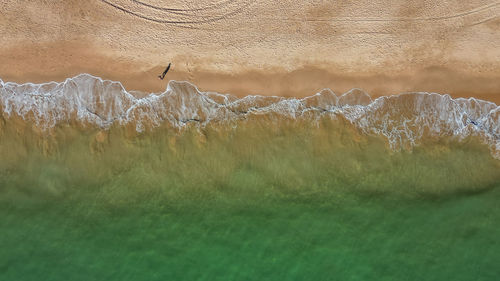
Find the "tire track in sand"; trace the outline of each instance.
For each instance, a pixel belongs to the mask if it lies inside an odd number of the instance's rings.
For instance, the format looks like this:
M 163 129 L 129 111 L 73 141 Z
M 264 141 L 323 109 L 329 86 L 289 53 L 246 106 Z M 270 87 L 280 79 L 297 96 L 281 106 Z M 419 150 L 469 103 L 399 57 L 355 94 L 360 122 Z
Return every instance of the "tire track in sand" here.
M 149 21 L 162 24 L 170 24 L 182 27 L 192 28 L 196 29 L 196 27 L 185 25 L 190 25 L 210 23 L 228 19 L 233 16 L 241 13 L 253 3 L 249 0 L 226 0 L 211 4 L 203 7 L 188 9 L 161 7 L 156 6 L 137 0 L 99 0 L 110 6 L 127 14 Z

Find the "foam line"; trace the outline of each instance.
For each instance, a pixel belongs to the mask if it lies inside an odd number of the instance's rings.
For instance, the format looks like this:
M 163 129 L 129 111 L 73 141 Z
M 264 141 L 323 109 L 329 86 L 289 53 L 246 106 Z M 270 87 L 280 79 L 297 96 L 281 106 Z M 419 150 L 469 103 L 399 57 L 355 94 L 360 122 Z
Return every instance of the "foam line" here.
M 315 122 L 321 117 L 336 119 L 342 116 L 366 134 L 384 136 L 393 150 L 414 146 L 427 137 L 446 136 L 462 140 L 470 136 L 478 136 L 491 147 L 492 153 L 496 158 L 500 158 L 500 108 L 494 103 L 473 98 L 466 99 L 462 98 L 453 99 L 448 95 L 433 93 L 408 93 L 380 97 L 374 100 L 366 93 L 359 89 L 353 89 L 339 96 L 327 88 L 316 94 L 302 99 L 254 95 L 241 98 L 212 92 L 202 92 L 194 85 L 185 81 L 170 81 L 165 91 L 160 93 L 152 93 L 139 99 L 126 90 L 120 82 L 106 80 L 87 74 L 81 74 L 61 82 L 51 82 L 39 84 L 29 83 L 21 84 L 0 81 L 0 104 L 4 118 L 8 119 L 13 116 L 17 116 L 33 123 L 43 130 L 49 130 L 62 123 L 76 121 L 85 126 L 95 126 L 106 129 L 114 125 L 134 124 L 137 131 L 142 132 L 149 128 L 153 128 L 166 124 L 181 129 L 187 126 L 205 126 L 212 122 L 224 124 L 246 118 L 253 115 L 274 115 L 284 118 L 300 119 Z

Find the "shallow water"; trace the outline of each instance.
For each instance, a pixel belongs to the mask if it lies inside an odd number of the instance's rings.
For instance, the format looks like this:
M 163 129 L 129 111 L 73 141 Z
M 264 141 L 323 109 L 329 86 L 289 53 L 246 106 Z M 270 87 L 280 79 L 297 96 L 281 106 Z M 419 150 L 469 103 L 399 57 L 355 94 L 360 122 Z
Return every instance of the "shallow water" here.
M 1 82 L 0 160 L 0 280 L 406 280 L 497 280 L 500 276 L 499 210 L 500 163 L 498 159 L 500 111 L 495 104 L 476 100 L 453 99 L 439 94 L 416 93 L 373 100 L 361 91 L 355 90 L 339 97 L 327 90 L 303 100 L 253 96 L 241 99 L 215 93 L 201 93 L 191 84 L 171 82 L 166 92 L 139 98 L 125 91 L 119 84 L 84 74 L 61 83 L 20 85 Z

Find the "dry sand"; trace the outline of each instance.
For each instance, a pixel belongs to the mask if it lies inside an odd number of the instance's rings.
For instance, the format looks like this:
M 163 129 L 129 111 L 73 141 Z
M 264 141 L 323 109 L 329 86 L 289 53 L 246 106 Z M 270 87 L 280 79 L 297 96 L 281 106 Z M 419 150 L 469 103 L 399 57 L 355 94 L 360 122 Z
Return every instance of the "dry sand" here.
M 50 1 L 35 0 L 31 1 L 0 1 L 0 78 L 5 81 L 28 82 L 60 81 L 83 72 L 109 79 L 121 81 L 128 89 L 155 92 L 165 89 L 166 81 L 160 81 L 157 77 L 168 63 L 172 61 L 172 68 L 166 79 L 187 80 L 208 91 L 229 92 L 240 96 L 250 94 L 297 96 L 311 95 L 327 86 L 339 94 L 355 87 L 362 88 L 374 96 L 412 91 L 430 91 L 466 97 L 473 96 L 500 103 L 500 2 L 476 0 L 468 1 L 387 1 L 383 0 L 341 1 L 309 0 L 305 1 L 195 0 L 185 1 L 129 0 Z

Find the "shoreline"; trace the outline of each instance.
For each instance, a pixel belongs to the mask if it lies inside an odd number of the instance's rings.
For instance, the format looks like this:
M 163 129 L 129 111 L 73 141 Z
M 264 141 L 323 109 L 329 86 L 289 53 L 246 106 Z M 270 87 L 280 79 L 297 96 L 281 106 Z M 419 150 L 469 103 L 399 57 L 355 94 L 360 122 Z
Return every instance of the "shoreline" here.
M 274 96 L 304 98 L 315 94 L 324 89 L 331 89 L 338 97 L 354 88 L 362 89 L 374 99 L 381 96 L 388 96 L 406 93 L 423 92 L 443 94 L 447 94 L 454 98 L 475 98 L 500 104 L 500 84 L 497 77 L 463 77 L 458 73 L 440 69 L 434 71 L 437 75 L 423 71 L 412 76 L 407 75 L 395 77 L 376 75 L 339 75 L 314 67 L 309 67 L 289 72 L 281 71 L 250 71 L 235 74 L 213 73 L 204 71 L 194 72 L 177 71 L 174 69 L 169 72 L 164 80 L 159 80 L 156 74 L 161 71 L 161 67 L 157 66 L 141 73 L 121 73 L 95 70 L 87 72 L 83 70 L 92 70 L 85 67 L 72 67 L 69 71 L 40 74 L 42 73 L 11 74 L 3 75 L 0 71 L 0 78 L 5 82 L 12 82 L 20 84 L 29 83 L 38 84 L 52 82 L 62 82 L 69 78 L 86 73 L 104 80 L 120 82 L 127 91 L 138 91 L 146 94 L 162 92 L 166 90 L 169 81 L 188 81 L 204 92 L 214 92 L 233 95 L 239 98 L 250 95 Z
M 53 81 L 60 82 L 82 73 L 86 73 L 108 80 L 121 82 L 127 91 L 137 91 L 151 93 L 165 91 L 168 80 L 187 81 L 197 86 L 200 90 L 231 94 L 237 97 L 252 95 L 295 97 L 300 98 L 312 95 L 328 87 L 338 95 L 355 88 L 361 89 L 369 94 L 372 98 L 410 92 L 431 92 L 449 95 L 454 98 L 468 98 L 472 97 L 500 104 L 500 70 L 491 69 L 483 72 L 468 70 L 458 71 L 453 69 L 461 69 L 459 63 L 449 66 L 401 65 L 382 71 L 355 71 L 359 66 L 354 67 L 350 70 L 343 70 L 342 66 L 331 64 L 299 64 L 292 69 L 281 66 L 264 66 L 260 68 L 251 65 L 237 64 L 234 59 L 228 68 L 228 63 L 221 66 L 208 57 L 204 59 L 175 56 L 171 59 L 172 67 L 163 81 L 156 77 L 163 71 L 166 65 L 158 65 L 140 56 L 134 57 L 106 51 L 102 47 L 75 41 L 49 44 L 38 44 L 19 47 L 0 48 L 0 78 L 5 82 L 28 83 L 43 83 Z
M 489 102 L 499 106 L 500 103 L 475 96 L 458 96 L 444 93 L 429 91 L 411 91 L 395 93 L 390 93 L 383 95 L 373 95 L 361 88 L 350 88 L 348 91 L 336 92 L 329 88 L 325 87 L 320 90 L 307 95 L 287 95 L 259 94 L 237 95 L 230 92 L 222 92 L 207 90 L 202 90 L 199 86 L 192 82 L 187 80 L 176 80 L 172 79 L 168 80 L 163 80 L 165 86 L 162 90 L 156 91 L 145 91 L 127 88 L 122 81 L 108 79 L 88 73 L 79 73 L 77 75 L 58 80 L 35 82 L 28 81 L 24 82 L 20 82 L 4 80 L 0 76 L 0 81 L 4 84 L 13 83 L 19 86 L 27 85 L 34 86 L 46 85 L 54 83 L 57 84 L 62 84 L 80 76 L 89 76 L 102 82 L 107 82 L 118 83 L 127 93 L 131 94 L 134 98 L 139 99 L 143 98 L 151 94 L 162 94 L 167 92 L 170 83 L 178 84 L 182 84 L 186 83 L 201 93 L 213 93 L 232 96 L 238 99 L 250 96 L 268 98 L 266 97 L 292 99 L 305 99 L 312 98 L 317 95 L 326 91 L 332 92 L 337 98 L 339 98 L 353 91 L 360 91 L 370 97 L 372 102 L 373 102 L 382 97 L 396 97 L 408 94 L 423 94 L 444 96 L 448 96 L 455 100 L 460 98 L 467 99 L 475 99 L 479 101 Z

